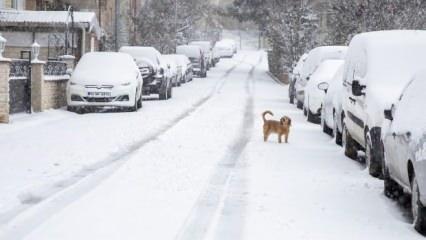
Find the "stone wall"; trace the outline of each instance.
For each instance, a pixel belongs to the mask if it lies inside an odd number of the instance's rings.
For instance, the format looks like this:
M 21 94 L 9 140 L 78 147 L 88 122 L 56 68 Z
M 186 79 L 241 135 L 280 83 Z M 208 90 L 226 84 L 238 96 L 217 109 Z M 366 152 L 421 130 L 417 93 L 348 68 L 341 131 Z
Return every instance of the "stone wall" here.
M 9 121 L 9 79 L 10 63 L 8 60 L 4 59 L 0 59 L 0 123 L 8 123 Z
M 64 76 L 57 78 L 56 76 L 55 79 L 48 77 L 50 76 L 45 76 L 43 87 L 43 93 L 42 106 L 43 110 L 51 109 L 55 109 L 63 107 L 67 105 L 66 98 L 66 88 L 68 80 L 68 77 Z

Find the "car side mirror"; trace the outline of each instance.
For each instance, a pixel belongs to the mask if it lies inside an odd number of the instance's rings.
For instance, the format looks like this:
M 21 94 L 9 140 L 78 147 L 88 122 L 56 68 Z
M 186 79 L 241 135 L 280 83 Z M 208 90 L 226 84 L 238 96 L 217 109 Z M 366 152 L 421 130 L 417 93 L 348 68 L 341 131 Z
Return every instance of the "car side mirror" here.
M 309 81 L 310 79 L 309 75 L 307 78 L 306 76 L 306 80 Z
M 327 93 L 329 86 L 330 85 L 326 82 L 322 82 L 318 84 L 318 89 L 319 89 L 325 92 L 326 93 Z
M 159 72 L 162 76 L 164 73 L 164 69 L 162 67 Z
M 169 69 L 172 67 L 168 64 L 167 67 Z
M 386 110 L 384 110 L 384 115 L 385 119 L 392 121 L 393 121 L 393 117 L 392 110 L 390 109 Z
M 365 95 L 364 90 L 366 87 L 365 85 L 361 85 L 359 81 L 358 80 L 354 80 L 352 83 L 352 94 L 355 96 L 363 96 Z

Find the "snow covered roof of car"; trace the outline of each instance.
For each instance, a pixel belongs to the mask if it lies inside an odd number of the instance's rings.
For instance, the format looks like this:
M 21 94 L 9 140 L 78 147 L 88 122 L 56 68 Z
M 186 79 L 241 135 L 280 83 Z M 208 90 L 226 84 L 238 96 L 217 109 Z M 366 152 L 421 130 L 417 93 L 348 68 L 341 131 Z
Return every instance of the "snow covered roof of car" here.
M 201 50 L 200 46 L 194 45 L 180 45 L 182 46 L 178 46 L 176 50 L 177 54 L 182 54 L 187 56 L 188 57 L 197 57 L 197 58 L 201 56 Z
M 344 60 L 340 60 L 332 59 L 330 60 L 326 60 L 322 62 L 314 73 L 313 73 L 310 81 L 323 81 L 330 82 L 333 78 L 339 69 L 344 63 Z
M 72 25 L 71 24 L 71 19 L 67 11 L 46 11 L 10 10 L 0 9 L 0 26 L 13 26 L 20 27 L 18 26 L 31 27 L 49 26 L 56 27 L 64 27 L 68 24 Z M 102 35 L 102 31 L 99 25 L 98 21 L 94 12 L 84 12 L 74 11 L 73 13 L 74 23 L 77 27 L 83 27 L 89 32 L 94 32 L 99 39 Z
M 138 60 L 145 59 L 149 59 L 152 63 L 159 64 L 159 61 L 161 57 L 161 53 L 156 49 L 154 47 L 134 46 L 125 46 L 120 48 L 119 52 L 121 52 L 126 53 L 130 55 L 134 58 Z
M 85 83 L 89 82 L 94 83 L 100 82 L 101 83 L 110 83 L 124 81 L 128 81 L 135 78 L 135 72 L 139 73 L 137 66 L 133 59 L 130 55 L 125 53 L 109 52 L 91 52 L 85 54 L 80 60 L 75 69 L 71 77 L 71 81 L 76 82 L 81 82 Z
M 316 69 L 319 65 L 322 62 L 328 59 L 343 59 L 345 58 L 348 47 L 346 46 L 322 46 L 314 49 L 310 51 L 308 56 L 304 64 L 303 65 L 301 73 L 303 79 L 314 73 Z

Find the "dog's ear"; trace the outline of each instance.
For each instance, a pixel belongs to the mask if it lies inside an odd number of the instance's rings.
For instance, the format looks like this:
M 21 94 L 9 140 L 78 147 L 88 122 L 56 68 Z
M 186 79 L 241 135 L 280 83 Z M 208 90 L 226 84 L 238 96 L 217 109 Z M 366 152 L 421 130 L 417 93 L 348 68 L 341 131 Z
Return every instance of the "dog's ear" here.
M 285 119 L 283 116 L 280 120 L 280 124 L 282 125 L 285 125 Z
M 287 118 L 288 122 L 288 126 L 292 126 L 291 125 L 292 120 L 288 117 Z

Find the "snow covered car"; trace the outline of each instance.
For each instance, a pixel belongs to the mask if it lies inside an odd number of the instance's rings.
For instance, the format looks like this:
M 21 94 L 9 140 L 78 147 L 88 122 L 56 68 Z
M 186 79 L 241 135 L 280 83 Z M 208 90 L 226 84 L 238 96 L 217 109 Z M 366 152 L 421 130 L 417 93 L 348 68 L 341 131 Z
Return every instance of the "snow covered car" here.
M 191 62 L 194 76 L 195 75 L 203 78 L 207 77 L 207 69 L 205 60 L 202 49 L 198 46 L 192 45 L 182 45 L 177 47 L 176 52 L 177 54 L 181 54 L 187 56 Z
M 79 62 L 76 67 L 67 86 L 67 100 L 68 110 L 78 112 L 85 109 L 100 107 L 115 107 L 127 110 L 134 111 L 142 107 L 142 91 L 143 79 L 136 64 L 130 55 L 122 53 L 104 52 L 92 52 L 84 55 Z
M 162 55 L 162 59 L 166 62 L 166 66 L 168 77 L 172 79 L 172 86 L 177 87 L 179 87 L 181 84 L 182 71 L 182 67 L 176 60 L 173 56 L 167 55 Z
M 134 59 L 144 79 L 143 92 L 144 95 L 159 94 L 159 99 L 166 100 L 172 97 L 172 84 L 171 79 L 167 77 L 166 70 L 167 64 L 162 60 L 161 55 L 159 51 L 152 47 L 130 46 L 127 46 L 120 48 L 119 52 L 130 54 Z
M 426 130 L 426 114 L 421 111 L 425 109 L 426 97 L 426 72 L 424 71 L 415 76 L 413 81 L 408 84 L 400 97 L 398 102 L 389 109 L 385 110 L 384 117 L 388 120 L 385 120 L 383 127 L 384 134 L 382 135 L 384 148 L 384 192 L 386 196 L 393 198 L 399 197 L 405 193 L 411 194 L 411 208 L 413 216 L 415 229 L 426 235 Z
M 317 69 L 312 75 L 305 88 L 304 106 L 303 109 L 304 113 L 307 117 L 307 121 L 314 123 L 320 123 L 321 115 L 322 104 L 328 87 L 329 87 L 329 83 L 332 79 L 341 66 L 344 64 L 344 60 L 326 60 L 321 63 Z
M 234 55 L 234 48 L 232 44 L 227 42 L 221 41 L 220 41 L 215 44 L 215 48 L 218 53 L 220 56 L 220 58 L 232 58 Z
M 300 77 L 296 83 L 295 86 L 296 93 L 297 107 L 301 109 L 303 106 L 305 95 L 304 97 L 305 92 L 305 88 L 307 83 L 310 79 L 311 75 L 315 72 L 318 67 L 323 61 L 335 59 L 340 60 L 344 59 L 346 55 L 347 47 L 343 46 L 321 46 L 323 47 L 318 47 L 310 51 L 300 73 Z
M 174 54 L 169 55 L 174 58 L 177 63 L 178 67 L 179 70 L 180 68 L 180 83 L 182 84 L 188 82 L 192 80 L 192 66 L 190 60 L 184 55 Z
M 214 66 L 218 63 L 220 62 L 221 57 L 219 49 L 218 49 L 215 47 L 217 46 L 213 47 L 212 52 L 212 58 L 213 58 L 212 60 L 214 64 Z
M 214 62 L 213 64 L 212 49 L 213 49 L 212 44 L 210 41 L 193 41 L 188 44 L 198 46 L 202 49 L 204 55 L 205 61 L 207 64 L 207 70 L 211 69 L 210 68 L 215 66 Z
M 236 41 L 232 39 L 222 39 L 220 42 L 228 45 L 231 46 L 233 53 L 233 55 L 237 53 L 238 51 L 238 45 Z
M 322 106 L 321 119 L 321 124 L 323 132 L 335 137 L 336 144 L 341 145 L 342 143 L 342 118 L 343 114 L 342 105 L 343 78 L 343 66 L 341 66 L 330 82 L 325 96 L 323 102 Z
M 293 71 L 291 75 L 291 78 L 289 86 L 289 100 L 292 105 L 294 103 L 295 95 L 295 85 L 297 81 L 300 77 L 300 72 L 306 59 L 308 55 L 309 54 L 306 54 L 302 55 L 296 65 L 293 69 Z
M 426 61 L 426 31 L 406 30 L 395 30 L 364 33 L 355 36 L 351 41 L 346 59 L 343 77 L 344 81 L 343 102 L 344 118 L 343 140 L 346 156 L 356 159 L 358 150 L 365 150 L 365 158 L 370 175 L 378 177 L 382 175 L 383 153 L 381 138 L 382 125 L 384 120 L 383 111 L 395 103 L 406 85 L 411 79 L 413 74 L 423 69 Z

